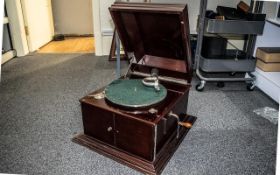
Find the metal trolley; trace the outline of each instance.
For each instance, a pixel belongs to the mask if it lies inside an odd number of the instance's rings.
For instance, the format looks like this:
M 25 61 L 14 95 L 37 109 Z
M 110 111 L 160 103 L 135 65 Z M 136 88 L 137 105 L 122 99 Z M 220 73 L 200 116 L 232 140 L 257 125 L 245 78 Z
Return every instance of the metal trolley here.
M 255 84 L 255 76 L 250 73 L 254 71 L 256 63 L 256 59 L 252 56 L 253 54 L 256 38 L 256 36 L 263 33 L 265 21 L 256 21 L 234 20 L 224 20 L 210 19 L 205 17 L 206 12 L 207 8 L 207 0 L 201 0 L 200 5 L 200 12 L 198 25 L 197 29 L 198 33 L 197 40 L 197 46 L 195 55 L 196 65 L 196 73 L 200 81 L 196 86 L 196 90 L 201 91 L 204 89 L 206 82 L 218 82 L 218 87 L 224 87 L 224 82 L 243 81 L 247 83 L 247 89 L 251 91 L 254 90 Z M 238 50 L 227 50 L 225 57 L 221 58 L 206 58 L 202 56 L 201 51 L 202 51 L 203 37 L 206 35 L 214 35 L 226 37 L 229 36 L 243 36 L 246 38 L 244 46 L 242 51 Z M 247 73 L 245 77 L 236 77 L 232 76 L 227 78 L 217 77 L 214 78 L 210 77 L 205 77 L 202 73 L 202 71 L 206 73 L 216 73 L 227 72 L 232 74 L 239 72 Z M 261 13 L 263 4 L 263 2 L 251 0 L 251 8 L 253 13 Z

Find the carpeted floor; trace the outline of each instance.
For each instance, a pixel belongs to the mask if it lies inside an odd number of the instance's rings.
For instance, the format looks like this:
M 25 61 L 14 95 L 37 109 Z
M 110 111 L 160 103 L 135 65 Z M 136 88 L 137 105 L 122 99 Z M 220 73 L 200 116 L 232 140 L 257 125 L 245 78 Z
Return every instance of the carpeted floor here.
M 53 174 L 58 175 L 63 174 L 80 174 L 84 175 L 95 174 L 125 174 L 130 175 L 139 173 L 129 168 L 89 150 L 72 142 L 71 139 L 74 135 L 83 131 L 81 114 L 78 100 L 88 93 L 108 83 L 114 79 L 115 62 L 108 62 L 106 57 L 96 57 L 91 54 L 35 54 L 20 58 L 16 58 L 2 66 L 2 80 L 0 87 L 0 173 L 41 174 Z M 258 90 L 251 92 L 246 91 L 245 83 L 233 83 L 220 90 L 213 84 L 207 84 L 204 92 L 196 92 L 193 87 L 190 93 L 188 112 L 199 118 L 165 169 L 163 174 L 200 175 L 256 174 L 271 175 L 275 173 L 277 126 L 252 112 L 255 109 L 267 106 L 279 109 L 278 105 Z M 126 67 L 125 62 L 121 67 Z M 197 84 L 194 79 L 193 85 Z

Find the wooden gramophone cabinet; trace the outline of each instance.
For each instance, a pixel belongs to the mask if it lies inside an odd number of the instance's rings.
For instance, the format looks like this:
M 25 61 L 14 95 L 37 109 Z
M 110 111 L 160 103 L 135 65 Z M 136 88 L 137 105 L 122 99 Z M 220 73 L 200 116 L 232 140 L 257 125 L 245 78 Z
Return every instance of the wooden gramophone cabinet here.
M 80 100 L 82 109 L 82 116 L 84 129 L 84 133 L 74 137 L 73 141 L 89 148 L 97 152 L 146 174 L 160 174 L 194 123 L 197 118 L 187 114 L 188 95 L 190 88 L 190 84 L 192 77 L 192 67 L 189 36 L 189 26 L 187 9 L 187 5 L 174 5 L 135 3 L 115 3 L 109 9 L 120 39 L 126 52 L 134 59 L 125 78 L 130 79 L 136 79 L 143 78 L 150 75 L 152 69 L 157 69 L 160 82 L 168 91 L 167 96 L 163 101 L 156 105 L 147 108 L 135 109 L 123 108 L 109 103 L 106 99 L 106 94 L 102 96 L 105 87 L 91 93 Z

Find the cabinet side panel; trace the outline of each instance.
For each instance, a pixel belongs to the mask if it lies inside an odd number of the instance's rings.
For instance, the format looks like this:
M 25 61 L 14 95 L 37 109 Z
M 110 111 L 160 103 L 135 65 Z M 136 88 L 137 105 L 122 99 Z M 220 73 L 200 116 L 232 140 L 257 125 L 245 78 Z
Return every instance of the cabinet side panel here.
M 169 138 L 174 132 L 177 132 L 177 121 L 174 117 L 170 117 L 167 115 L 158 123 L 157 134 L 157 140 L 156 153 L 158 153 L 165 144 L 166 142 Z M 187 110 L 188 100 L 189 91 L 186 91 L 178 101 L 171 111 L 179 116 L 187 114 Z
M 190 90 L 186 91 L 178 101 L 172 110 L 172 112 L 173 112 L 179 115 L 182 114 L 187 114 L 188 100 L 189 95 L 189 91 Z
M 174 118 L 170 117 L 166 117 L 166 118 L 161 120 L 158 125 L 157 132 L 157 140 L 156 153 L 158 153 L 161 149 L 172 134 L 177 131 L 177 120 Z

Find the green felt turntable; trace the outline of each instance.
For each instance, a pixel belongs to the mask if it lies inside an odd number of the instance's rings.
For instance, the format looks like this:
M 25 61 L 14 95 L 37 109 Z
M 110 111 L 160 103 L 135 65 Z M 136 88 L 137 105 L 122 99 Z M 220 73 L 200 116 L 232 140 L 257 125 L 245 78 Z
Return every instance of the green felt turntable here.
M 159 84 L 159 88 L 157 90 L 154 86 L 149 86 L 143 83 L 143 80 L 139 79 L 119 79 L 114 81 L 107 86 L 105 90 L 105 98 L 112 103 L 120 106 L 133 108 L 146 107 L 154 105 L 164 100 L 167 95 L 167 91 L 165 87 L 163 85 Z

